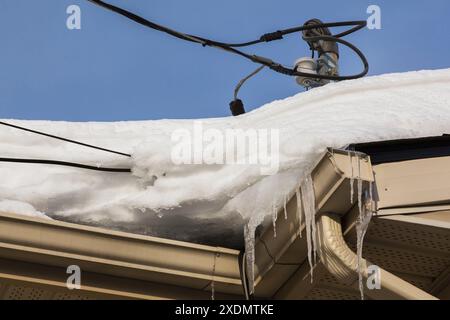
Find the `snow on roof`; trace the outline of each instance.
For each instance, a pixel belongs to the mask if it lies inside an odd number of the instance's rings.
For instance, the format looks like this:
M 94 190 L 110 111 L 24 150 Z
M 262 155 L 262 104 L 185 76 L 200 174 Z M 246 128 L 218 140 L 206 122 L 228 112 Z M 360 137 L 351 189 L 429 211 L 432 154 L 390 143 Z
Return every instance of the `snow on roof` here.
M 439 135 L 450 132 L 450 69 L 385 75 L 331 84 L 278 101 L 273 102 L 240 117 L 193 120 L 169 120 L 105 123 L 83 123 L 5 120 L 18 125 L 132 154 L 132 159 L 0 126 L 0 157 L 48 159 L 111 167 L 132 167 L 133 173 L 105 173 L 60 166 L 0 163 L 0 211 L 41 216 L 43 212 L 50 218 L 181 240 L 233 247 L 241 247 L 243 226 L 249 220 L 254 227 L 259 224 L 277 208 L 282 207 L 287 196 L 299 185 L 301 178 L 326 147 L 342 147 L 351 143 Z M 240 135 L 239 128 L 248 133 L 246 137 L 257 138 L 248 144 L 229 144 L 227 133 Z M 244 146 L 239 152 L 241 164 L 226 159 L 239 146 Z

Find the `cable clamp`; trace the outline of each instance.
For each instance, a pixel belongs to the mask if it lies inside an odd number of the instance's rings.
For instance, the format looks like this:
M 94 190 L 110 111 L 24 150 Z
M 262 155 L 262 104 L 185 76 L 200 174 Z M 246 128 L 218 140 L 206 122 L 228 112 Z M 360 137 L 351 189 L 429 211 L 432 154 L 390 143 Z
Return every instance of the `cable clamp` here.
M 275 31 L 277 32 L 268 33 L 261 36 L 260 39 L 261 41 L 270 42 L 275 40 L 279 40 L 283 39 L 283 32 L 281 31 Z

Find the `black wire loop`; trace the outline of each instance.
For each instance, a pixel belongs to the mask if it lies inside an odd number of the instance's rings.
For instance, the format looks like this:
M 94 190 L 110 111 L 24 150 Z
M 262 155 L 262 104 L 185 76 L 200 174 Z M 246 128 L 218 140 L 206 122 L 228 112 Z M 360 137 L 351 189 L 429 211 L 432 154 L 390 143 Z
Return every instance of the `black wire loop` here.
M 338 34 L 330 36 L 323 36 L 303 37 L 304 41 L 325 40 L 332 41 L 340 43 L 355 52 L 362 62 L 364 67 L 363 71 L 358 74 L 346 76 L 314 75 L 314 78 L 336 81 L 348 80 L 360 78 L 366 75 L 369 70 L 369 65 L 367 60 L 363 53 L 354 45 L 340 38 L 355 32 L 363 28 L 367 25 L 367 21 L 348 21 L 306 25 L 296 27 L 265 34 L 256 40 L 242 43 L 224 43 L 203 38 L 198 36 L 182 33 L 152 22 L 133 13 L 100 0 L 87 0 L 93 3 L 104 8 L 126 17 L 142 25 L 155 30 L 163 32 L 182 40 L 198 43 L 203 46 L 207 46 L 219 48 L 231 53 L 239 55 L 251 61 L 268 67 L 272 70 L 279 73 L 290 76 L 311 77 L 311 74 L 300 72 L 294 69 L 286 67 L 281 64 L 264 57 L 248 54 L 237 49 L 236 48 L 249 46 L 265 42 L 280 40 L 286 35 L 307 30 L 314 30 L 318 28 L 348 27 L 353 26 L 352 28 Z

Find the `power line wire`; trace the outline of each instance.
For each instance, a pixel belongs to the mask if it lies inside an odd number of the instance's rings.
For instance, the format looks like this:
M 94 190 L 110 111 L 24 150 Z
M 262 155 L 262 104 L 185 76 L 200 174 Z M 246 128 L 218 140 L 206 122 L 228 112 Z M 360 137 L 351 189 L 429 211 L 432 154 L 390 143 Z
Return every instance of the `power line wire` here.
M 0 157 L 0 162 L 15 163 L 38 164 L 56 165 L 63 166 L 73 167 L 82 169 L 98 171 L 106 172 L 123 173 L 131 173 L 131 168 L 110 168 L 106 167 L 94 166 L 71 162 L 61 161 L 56 160 L 38 159 L 10 158 Z M 46 133 L 19 126 L 2 121 L 0 121 L 0 125 L 14 128 L 20 130 L 35 134 L 40 135 L 59 140 L 67 142 L 98 150 L 129 157 L 132 155 L 124 153 L 100 147 L 65 138 L 59 136 L 53 135 Z
M 349 21 L 304 25 L 288 29 L 280 30 L 262 35 L 259 39 L 253 41 L 242 43 L 232 44 L 220 42 L 176 31 L 148 20 L 122 8 L 115 6 L 100 0 L 87 0 L 99 6 L 112 11 L 151 29 L 166 33 L 179 39 L 200 44 L 203 46 L 207 46 L 219 48 L 231 53 L 239 55 L 254 62 L 268 67 L 276 72 L 290 76 L 311 77 L 311 74 L 297 71 L 296 69 L 288 68 L 267 58 L 255 55 L 248 54 L 236 49 L 238 47 L 244 47 L 260 43 L 283 39 L 283 36 L 294 33 L 307 30 L 315 30 L 318 28 L 328 28 L 350 26 L 354 27 L 336 35 L 328 36 L 323 35 L 310 37 L 302 36 L 303 40 L 309 42 L 322 40 L 337 42 L 349 48 L 356 53 L 361 60 L 364 66 L 364 70 L 358 74 L 347 76 L 337 76 L 316 74 L 313 78 L 336 81 L 349 80 L 361 78 L 367 74 L 369 69 L 369 65 L 367 60 L 363 53 L 356 47 L 350 43 L 340 38 L 362 29 L 367 25 L 367 21 Z
M 15 125 L 1 121 L 0 120 L 0 125 L 2 125 L 14 128 L 20 130 L 44 136 L 63 141 L 75 144 L 94 149 L 111 153 L 128 157 L 132 157 L 130 156 L 132 155 L 124 153 L 104 148 L 69 139 L 62 137 L 46 133 Z
M 237 100 L 238 98 L 238 94 L 241 88 L 245 82 L 254 76 L 262 70 L 265 66 L 263 65 L 259 67 L 251 73 L 239 81 L 239 82 L 234 91 L 234 100 Z
M 131 168 L 117 168 L 99 167 L 88 165 L 77 163 L 53 160 L 33 159 L 12 158 L 8 158 L 0 157 L 0 162 L 15 163 L 39 164 L 55 165 L 73 167 L 77 168 L 90 170 L 107 172 L 124 173 L 131 173 Z

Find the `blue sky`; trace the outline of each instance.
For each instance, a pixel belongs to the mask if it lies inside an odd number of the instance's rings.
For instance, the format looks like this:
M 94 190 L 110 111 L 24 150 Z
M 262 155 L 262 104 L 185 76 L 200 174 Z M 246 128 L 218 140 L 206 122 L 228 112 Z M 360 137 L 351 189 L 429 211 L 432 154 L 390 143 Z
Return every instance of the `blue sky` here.
M 173 118 L 197 118 L 229 116 L 228 107 L 236 82 L 257 67 L 252 63 L 222 51 L 181 41 L 143 27 L 83 0 L 0 0 L 0 118 L 64 120 L 75 121 L 107 121 Z M 299 25 L 311 18 L 317 17 L 326 22 L 344 20 L 362 20 L 367 18 L 366 8 L 371 4 L 380 5 L 382 12 L 382 30 L 362 30 L 347 38 L 365 53 L 370 63 L 370 75 L 393 72 L 450 67 L 450 47 L 449 34 L 450 0 L 410 1 L 324 0 L 320 1 L 280 0 L 232 0 L 222 1 L 200 0 L 109 0 L 109 2 L 123 7 L 171 28 L 225 42 L 236 42 L 252 40 L 267 32 Z M 265 70 L 243 87 L 240 95 L 249 110 L 276 99 L 286 98 L 302 90 L 292 78 Z M 310 54 L 299 35 L 292 35 L 282 41 L 246 48 L 250 52 L 276 59 L 290 66 L 298 58 Z M 82 12 L 82 30 L 67 30 L 66 25 L 66 8 L 72 4 L 80 5 Z M 341 73 L 357 73 L 361 69 L 360 62 L 344 48 L 341 52 Z

